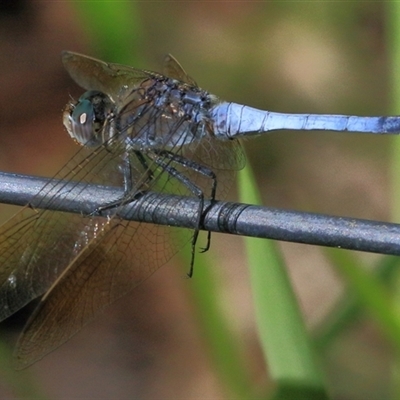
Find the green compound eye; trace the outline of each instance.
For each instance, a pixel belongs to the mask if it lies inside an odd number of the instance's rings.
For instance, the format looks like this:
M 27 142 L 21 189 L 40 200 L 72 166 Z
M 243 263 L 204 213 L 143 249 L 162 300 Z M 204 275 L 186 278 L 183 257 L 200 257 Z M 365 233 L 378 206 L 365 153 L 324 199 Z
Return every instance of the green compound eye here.
M 70 109 L 64 112 L 68 114 L 64 116 L 64 123 L 71 137 L 81 144 L 90 147 L 101 145 L 104 139 L 102 133 L 103 128 L 111 109 L 111 101 L 108 96 L 101 92 L 95 91 L 88 91 L 81 96 L 76 105 L 72 105 Z

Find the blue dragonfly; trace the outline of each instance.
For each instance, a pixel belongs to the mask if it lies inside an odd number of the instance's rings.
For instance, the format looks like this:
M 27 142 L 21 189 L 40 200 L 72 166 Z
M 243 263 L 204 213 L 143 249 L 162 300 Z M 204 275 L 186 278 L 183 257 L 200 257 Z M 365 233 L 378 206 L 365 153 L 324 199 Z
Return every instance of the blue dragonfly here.
M 245 158 L 238 138 L 259 135 L 274 130 L 324 130 L 397 135 L 400 131 L 400 117 L 365 117 L 338 115 L 288 114 L 260 110 L 244 105 L 224 101 L 200 88 L 171 55 L 166 56 L 163 74 L 105 62 L 73 52 L 63 52 L 62 61 L 69 74 L 86 91 L 78 100 L 67 103 L 62 119 L 68 133 L 81 147 L 78 152 L 57 175 L 42 188 L 38 196 L 73 202 L 65 184 L 75 182 L 83 191 L 86 183 L 122 187 L 124 196 L 84 215 L 43 209 L 27 206 L 0 228 L 0 321 L 5 319 L 35 299 L 39 299 L 38 305 L 26 325 L 16 347 L 15 366 L 19 369 L 27 367 L 64 343 L 110 304 L 137 286 L 164 264 L 181 248 L 184 240 L 171 234 L 171 228 L 125 221 L 118 216 L 118 209 L 134 201 L 148 190 L 195 197 L 199 205 L 195 216 L 197 229 L 186 234 L 192 246 L 192 259 L 188 275 L 192 275 L 195 245 L 205 212 L 204 200 L 224 199 L 234 179 L 235 172 L 245 166 Z M 106 210 L 107 217 L 100 216 Z

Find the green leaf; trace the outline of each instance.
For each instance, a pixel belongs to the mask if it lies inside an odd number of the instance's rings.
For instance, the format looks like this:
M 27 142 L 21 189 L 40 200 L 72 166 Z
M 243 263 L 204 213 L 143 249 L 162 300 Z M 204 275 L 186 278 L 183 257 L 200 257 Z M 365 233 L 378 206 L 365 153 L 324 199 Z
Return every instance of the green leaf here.
M 294 293 L 284 263 L 275 243 L 268 240 L 245 238 L 251 278 L 253 294 L 260 339 L 271 375 L 278 387 L 276 397 L 280 393 L 287 393 L 287 388 L 298 387 L 300 396 L 302 388 L 307 388 L 307 392 L 311 389 L 323 397 L 317 398 L 327 398 L 324 380 L 319 366 Z M 255 204 L 261 203 L 249 167 L 240 174 L 240 196 L 241 202 Z

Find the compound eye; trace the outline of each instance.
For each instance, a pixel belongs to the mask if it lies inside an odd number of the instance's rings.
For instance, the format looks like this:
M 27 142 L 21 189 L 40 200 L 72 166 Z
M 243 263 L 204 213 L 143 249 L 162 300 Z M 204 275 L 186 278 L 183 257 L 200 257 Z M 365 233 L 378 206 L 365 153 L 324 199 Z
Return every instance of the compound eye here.
M 88 91 L 82 95 L 76 104 L 68 104 L 65 110 L 63 118 L 65 127 L 72 138 L 82 145 L 89 146 L 97 146 L 103 143 L 107 139 L 106 124 L 107 118 L 112 114 L 112 103 L 108 96 L 103 93 L 96 91 Z

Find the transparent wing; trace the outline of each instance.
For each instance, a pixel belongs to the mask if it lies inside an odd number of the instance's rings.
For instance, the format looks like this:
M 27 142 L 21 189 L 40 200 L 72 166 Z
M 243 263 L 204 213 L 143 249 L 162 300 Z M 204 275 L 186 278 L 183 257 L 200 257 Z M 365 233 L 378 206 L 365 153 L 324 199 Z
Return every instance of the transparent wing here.
M 15 356 L 16 368 L 20 369 L 28 366 L 64 343 L 87 323 L 97 316 L 105 307 L 128 292 L 157 270 L 158 266 L 164 263 L 170 258 L 172 249 L 167 247 L 169 242 L 166 236 L 167 232 L 154 227 L 142 231 L 138 224 L 121 221 L 118 225 L 113 226 L 96 246 L 90 245 L 78 258 L 43 298 L 26 326 L 18 343 Z
M 200 166 L 205 166 L 212 170 L 215 175 L 217 183 L 217 187 L 216 198 L 221 200 L 225 199 L 236 177 L 236 172 L 244 167 L 245 163 L 245 156 L 241 144 L 237 141 L 223 141 L 217 140 L 212 136 L 207 136 L 198 142 L 194 142 L 180 148 L 173 149 L 174 153 L 178 154 L 183 158 L 191 161 Z M 195 169 L 180 165 L 176 162 L 172 162 L 175 169 L 201 189 L 205 198 L 209 198 L 211 191 L 212 180 L 208 177 L 200 173 Z M 193 196 L 193 193 L 186 191 L 179 190 L 178 193 L 189 196 Z M 172 189 L 171 192 L 177 193 L 177 189 Z
M 172 257 L 191 238 L 192 232 L 174 237 L 170 228 L 145 224 L 140 225 L 140 234 L 136 233 L 139 225 L 122 221 L 118 218 L 109 219 L 90 217 L 46 210 L 38 211 L 27 207 L 0 228 L 0 317 L 4 319 L 35 298 L 46 294 L 22 336 L 17 351 L 17 363 L 20 368 L 28 365 L 62 344 L 106 306 L 136 286 Z M 120 169 L 122 148 L 113 151 L 102 147 L 89 153 L 83 149 L 57 177 L 69 181 L 123 185 Z M 165 192 L 194 196 L 193 192 L 179 181 L 165 173 L 164 169 L 145 153 L 140 158 L 134 153 L 129 156 L 133 181 L 136 185 L 133 191 L 140 189 L 156 189 Z M 238 146 L 233 154 L 230 142 L 220 148 L 236 156 L 232 161 L 217 161 L 218 149 L 213 148 L 214 142 L 204 142 L 200 147 L 179 149 L 184 156 L 198 155 L 196 162 L 206 161 L 210 167 L 227 168 L 228 175 L 232 177 L 235 172 L 230 169 L 239 167 L 243 156 Z M 211 181 L 198 173 L 166 158 L 165 162 L 173 166 L 197 185 L 209 196 Z M 41 193 L 62 193 L 65 185 L 52 182 L 43 189 Z M 153 176 L 151 180 L 142 178 L 149 173 Z M 222 187 L 227 187 L 227 181 L 221 181 Z M 151 254 L 151 259 L 146 258 L 146 254 Z M 180 206 L 178 200 L 175 208 Z
M 177 60 L 169 53 L 164 60 L 164 67 L 163 72 L 165 76 L 181 81 L 193 86 L 198 86 L 194 79 L 189 76 Z
M 62 52 L 62 61 L 66 69 L 70 75 L 76 82 L 79 85 L 87 90 L 97 90 L 101 92 L 106 93 L 115 101 L 123 101 L 126 95 L 130 93 L 134 88 L 144 80 L 158 76 L 158 74 L 137 69 L 127 66 L 117 64 L 107 63 L 100 60 L 77 53 L 66 51 Z
M 47 210 L 34 210 L 28 206 L 18 213 L 0 228 L 0 320 L 3 320 L 33 299 L 42 295 L 79 253 L 107 227 L 109 221 L 103 218 L 89 217 L 83 217 L 78 214 L 72 214 Z M 102 147 L 96 151 L 88 153 L 84 147 L 78 153 L 56 177 L 56 179 L 63 179 L 63 183 L 52 179 L 39 193 L 60 197 L 65 191 L 65 182 L 71 181 L 115 185 L 121 185 L 122 179 L 119 169 L 121 155 L 109 152 Z M 72 197 L 67 201 L 74 201 Z

